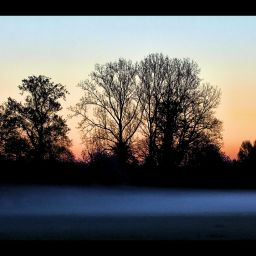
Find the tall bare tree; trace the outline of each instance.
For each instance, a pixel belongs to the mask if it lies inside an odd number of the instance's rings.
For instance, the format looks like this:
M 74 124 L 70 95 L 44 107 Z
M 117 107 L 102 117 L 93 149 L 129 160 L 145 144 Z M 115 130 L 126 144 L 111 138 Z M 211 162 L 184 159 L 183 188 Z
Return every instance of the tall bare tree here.
M 79 127 L 83 132 L 85 136 L 91 136 L 95 141 L 100 141 L 102 147 L 106 150 L 116 154 L 122 163 L 126 162 L 129 157 L 131 143 L 134 135 L 140 124 L 142 114 L 139 107 L 141 103 L 141 90 L 137 82 L 137 67 L 131 61 L 127 61 L 124 59 L 120 59 L 116 62 L 111 62 L 104 65 L 96 65 L 95 70 L 90 74 L 90 78 L 79 84 L 84 94 L 79 103 L 70 108 L 73 113 L 73 115 L 82 117 Z
M 220 97 L 220 91 L 216 88 L 208 84 L 202 84 L 199 75 L 200 71 L 196 63 L 188 59 L 173 59 L 161 54 L 151 54 L 142 61 L 139 68 L 140 72 L 139 75 L 143 93 L 144 105 L 143 126 L 148 143 L 148 155 L 150 159 L 155 158 L 164 165 L 167 166 L 174 164 L 178 165 L 185 162 L 192 152 L 194 147 L 198 147 L 204 143 L 209 143 L 218 144 L 221 140 L 221 123 L 218 119 L 214 117 L 214 109 L 218 106 Z

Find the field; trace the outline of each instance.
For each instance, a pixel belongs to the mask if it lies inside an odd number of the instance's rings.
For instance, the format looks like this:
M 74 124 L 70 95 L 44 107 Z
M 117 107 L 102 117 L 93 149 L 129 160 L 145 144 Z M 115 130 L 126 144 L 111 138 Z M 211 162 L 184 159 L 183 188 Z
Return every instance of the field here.
M 99 239 L 104 240 L 113 239 L 158 240 L 156 239 L 179 240 L 239 240 L 256 239 L 256 191 L 220 190 L 162 189 L 150 189 L 130 187 L 114 187 L 110 188 L 102 187 L 44 186 L 0 186 L 0 239 L 38 239 L 42 240 L 49 239 L 57 240 L 62 239 Z

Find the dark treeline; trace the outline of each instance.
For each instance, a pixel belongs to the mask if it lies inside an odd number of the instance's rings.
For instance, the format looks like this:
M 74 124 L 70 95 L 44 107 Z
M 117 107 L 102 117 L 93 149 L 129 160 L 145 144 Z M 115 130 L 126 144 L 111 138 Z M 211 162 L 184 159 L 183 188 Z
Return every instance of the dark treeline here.
M 0 162 L 1 166 L 0 183 L 81 184 L 115 184 L 165 186 L 222 187 L 247 187 L 256 188 L 256 177 L 254 170 L 256 163 L 256 142 L 253 146 L 248 140 L 242 143 L 237 160 L 232 161 L 221 151 L 222 141 L 222 122 L 215 117 L 215 111 L 219 104 L 221 92 L 218 88 L 202 81 L 198 65 L 193 60 L 172 58 L 160 54 L 150 54 L 137 64 L 121 58 L 117 61 L 95 66 L 95 70 L 90 74 L 89 78 L 79 84 L 83 95 L 77 104 L 69 108 L 71 118 L 75 116 L 80 118 L 79 126 L 85 147 L 83 151 L 83 160 L 77 161 L 70 149 L 71 141 L 68 136 L 69 129 L 65 119 L 58 113 L 62 108 L 60 100 L 65 100 L 68 93 L 64 85 L 53 83 L 50 78 L 43 76 L 31 76 L 24 80 L 18 87 L 24 97 L 23 103 L 9 97 L 0 107 Z

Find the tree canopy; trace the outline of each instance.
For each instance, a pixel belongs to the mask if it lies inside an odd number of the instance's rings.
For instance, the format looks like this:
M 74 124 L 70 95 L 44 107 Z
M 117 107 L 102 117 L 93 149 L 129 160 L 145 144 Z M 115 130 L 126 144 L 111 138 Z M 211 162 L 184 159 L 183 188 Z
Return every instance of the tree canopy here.
M 238 161 L 242 163 L 256 163 L 256 142 L 255 140 L 253 144 L 248 140 L 244 141 L 243 141 L 239 150 L 238 155 Z
M 194 149 L 205 147 L 205 144 L 213 144 L 220 145 L 221 139 L 221 122 L 215 116 L 214 112 L 220 101 L 220 91 L 208 83 L 203 85 L 199 76 L 200 71 L 197 64 L 189 59 L 184 59 L 170 58 L 161 54 L 150 54 L 140 62 L 139 75 L 143 93 L 143 104 L 141 109 L 143 110 L 142 130 L 146 140 L 148 150 L 147 159 L 153 162 L 169 166 L 173 164 L 175 165 L 186 164 L 193 153 Z
M 30 76 L 26 79 L 22 80 L 22 84 L 18 86 L 21 92 L 25 97 L 24 103 L 15 101 L 16 100 L 9 97 L 7 101 L 2 108 L 2 122 L 1 127 L 3 127 L 4 147 L 7 154 L 10 150 L 7 148 L 18 150 L 20 155 L 24 154 L 28 155 L 32 158 L 40 160 L 49 159 L 72 159 L 73 155 L 69 149 L 71 142 L 67 135 L 69 128 L 67 127 L 66 120 L 57 114 L 62 108 L 59 99 L 65 99 L 67 92 L 64 85 L 52 83 L 50 78 L 41 75 L 39 76 Z M 10 143 L 16 143 L 19 142 L 19 146 L 15 147 L 10 145 Z M 18 156 L 17 151 L 14 155 Z M 11 129 L 11 134 L 8 133 Z

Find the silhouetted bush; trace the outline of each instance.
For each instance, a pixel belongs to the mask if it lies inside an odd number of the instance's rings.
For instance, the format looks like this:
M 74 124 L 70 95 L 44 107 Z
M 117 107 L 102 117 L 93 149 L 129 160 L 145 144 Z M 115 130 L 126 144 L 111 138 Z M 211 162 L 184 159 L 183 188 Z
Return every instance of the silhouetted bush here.
M 90 155 L 89 171 L 90 179 L 92 183 L 105 184 L 119 184 L 123 182 L 124 180 L 124 176 L 125 174 L 123 169 L 121 169 L 118 160 L 118 158 L 110 154 L 106 153 L 102 151 L 96 151 Z

